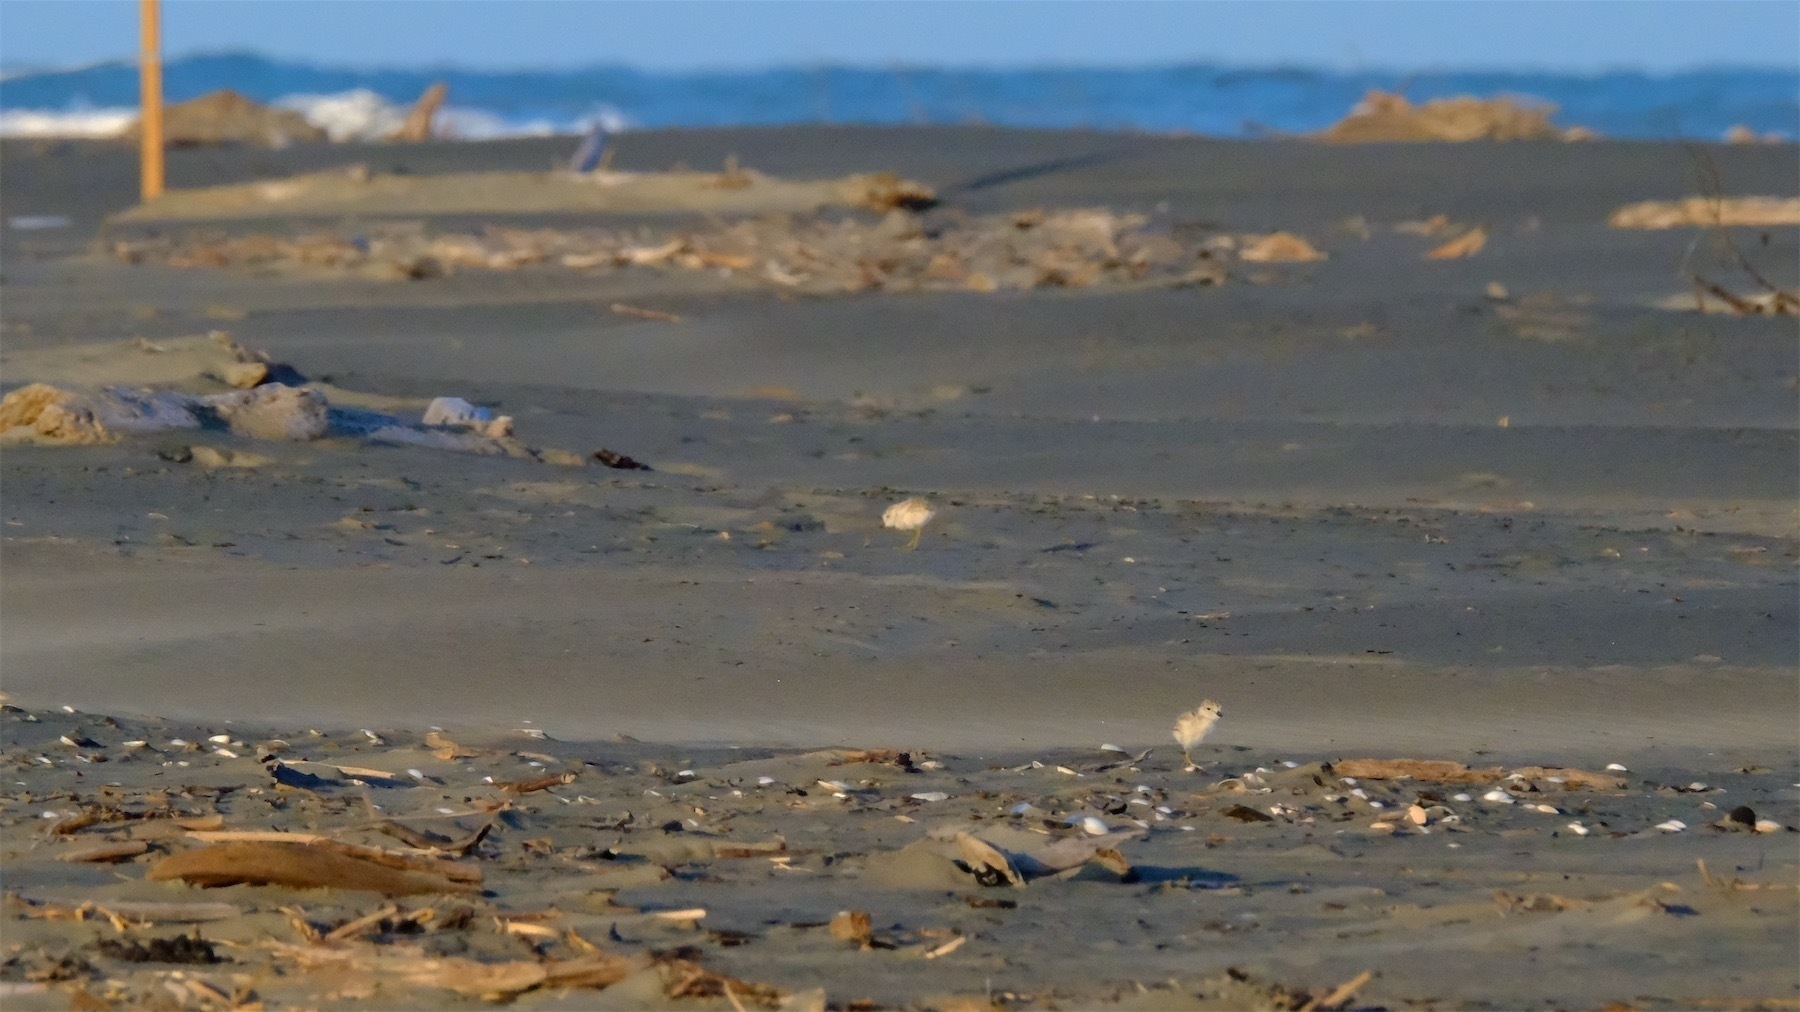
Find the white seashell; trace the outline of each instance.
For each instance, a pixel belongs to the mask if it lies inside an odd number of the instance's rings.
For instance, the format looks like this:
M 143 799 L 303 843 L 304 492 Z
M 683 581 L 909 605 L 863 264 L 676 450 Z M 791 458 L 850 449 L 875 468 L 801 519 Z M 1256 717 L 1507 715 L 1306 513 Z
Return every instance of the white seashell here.
M 1525 806 L 1526 809 L 1535 811 L 1546 814 L 1560 814 L 1558 809 L 1552 805 L 1544 804 L 1539 804 L 1534 806 L 1530 805 Z
M 1076 776 L 1080 775 L 1074 770 L 1065 766 L 1059 765 L 1055 767 L 1057 772 L 1067 775 Z
M 847 792 L 851 790 L 850 786 L 842 781 L 836 780 L 818 780 L 817 783 L 820 786 L 836 792 Z
M 1395 824 L 1383 821 L 1379 821 L 1370 824 L 1369 829 L 1373 831 L 1384 832 L 1392 832 L 1395 828 Z
M 1357 779 L 1352 777 L 1340 777 L 1340 782 L 1347 785 L 1354 786 L 1358 783 Z
M 1123 754 L 1130 754 L 1127 749 L 1115 744 L 1105 743 L 1100 746 L 1101 751 L 1118 753 Z
M 1295 761 L 1287 760 L 1289 761 L 1282 761 L 1283 766 L 1290 769 L 1297 768 L 1300 764 Z
M 1482 796 L 1482 800 L 1490 802 L 1510 804 L 1514 803 L 1514 799 L 1505 791 L 1496 789 L 1488 792 Z
M 1708 785 L 1703 782 L 1696 781 L 1688 785 L 1686 789 L 1691 792 L 1702 792 L 1708 790 Z
M 377 734 L 371 730 L 367 729 L 361 729 L 361 733 L 370 740 L 373 744 L 380 745 L 384 745 L 385 741 Z
M 1100 836 L 1110 832 L 1110 828 L 1105 822 L 1094 816 L 1071 816 L 1066 820 L 1068 824 L 1077 826 L 1089 835 Z
M 173 748 L 185 748 L 190 744 L 186 740 L 179 738 L 172 738 L 168 743 L 169 746 Z
M 232 751 L 223 747 L 219 747 L 214 750 L 216 754 L 226 758 L 239 758 L 238 753 Z
M 937 802 L 947 800 L 949 796 L 947 793 L 939 791 L 932 791 L 928 792 L 921 792 L 910 795 L 913 800 L 928 802 Z
M 759 776 L 757 782 L 759 786 L 766 786 L 774 784 L 776 782 L 774 778 L 770 776 Z
M 1423 826 L 1428 822 L 1428 815 L 1425 809 L 1417 803 L 1409 807 L 1406 814 L 1409 820 L 1416 825 Z
M 1567 829 L 1579 836 L 1586 836 L 1591 832 L 1590 828 L 1578 822 L 1572 822 L 1567 825 Z
M 137 749 L 146 747 L 149 743 L 145 740 L 132 740 L 121 743 L 121 748 L 132 749 Z
M 1030 815 L 1041 811 L 1034 806 L 1027 802 L 1023 802 L 1016 805 L 1009 810 L 1009 814 L 1016 817 Z
M 676 777 L 691 778 L 697 776 L 696 772 L 691 769 L 684 769 L 679 771 L 675 775 Z
M 220 745 L 229 744 L 232 737 L 228 734 L 216 734 L 208 738 L 209 742 Z
M 67 735 L 63 735 L 59 737 L 59 741 L 63 744 L 72 747 L 78 747 L 76 742 Z
M 67 714 L 75 714 L 77 711 L 71 705 L 64 705 L 60 708 Z
M 1771 833 L 1780 831 L 1783 828 L 1781 824 L 1773 820 L 1767 819 L 1761 819 L 1756 822 L 1754 826 L 1754 831 L 1758 833 Z
M 1624 772 L 1628 772 L 1628 768 L 1622 764 L 1614 762 L 1606 765 L 1605 769 L 1609 771 Z
M 1152 806 L 1152 802 L 1146 798 L 1134 797 L 1127 801 L 1127 805 L 1132 805 L 1150 807 Z
M 1155 811 L 1165 816 L 1173 816 L 1173 809 L 1168 806 L 1156 806 Z
M 1657 824 L 1654 828 L 1668 832 L 1679 832 L 1687 828 L 1686 824 L 1678 820 L 1671 819 L 1662 823 Z
M 1371 800 L 1368 803 L 1371 808 L 1380 809 L 1387 807 L 1384 802 Z
M 1453 800 L 1461 802 L 1468 802 L 1473 800 L 1473 796 L 1468 793 L 1464 792 L 1453 795 Z
M 407 768 L 406 773 L 413 779 L 423 781 L 425 777 L 421 770 L 414 768 Z
M 917 764 L 919 768 L 931 770 L 940 770 L 944 768 L 943 763 L 937 760 L 927 760 Z
M 1351 791 L 1351 795 L 1367 801 L 1368 795 L 1365 789 L 1360 788 L 1356 788 Z

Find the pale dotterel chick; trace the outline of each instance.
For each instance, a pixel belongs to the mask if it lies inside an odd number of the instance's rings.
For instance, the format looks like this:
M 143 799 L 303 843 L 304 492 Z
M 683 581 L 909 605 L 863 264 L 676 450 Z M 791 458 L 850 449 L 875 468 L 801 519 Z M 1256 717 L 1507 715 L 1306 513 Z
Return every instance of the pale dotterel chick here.
M 1222 708 L 1218 702 L 1208 699 L 1193 711 L 1181 714 L 1177 719 L 1172 735 L 1182 748 L 1187 763 L 1186 770 L 1190 772 L 1199 768 L 1191 756 L 1191 749 L 1202 742 L 1222 715 Z
M 906 531 L 911 530 L 914 534 L 904 550 L 913 550 L 918 547 L 924 526 L 935 516 L 935 512 L 923 498 L 910 498 L 887 507 L 882 516 L 883 527 Z

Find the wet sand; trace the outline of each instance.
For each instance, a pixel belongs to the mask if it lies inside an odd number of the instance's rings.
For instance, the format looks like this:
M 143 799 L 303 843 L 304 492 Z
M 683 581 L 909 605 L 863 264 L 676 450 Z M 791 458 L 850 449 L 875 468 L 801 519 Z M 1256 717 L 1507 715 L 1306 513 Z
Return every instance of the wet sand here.
M 529 745 L 606 770 L 690 757 L 715 794 L 738 783 L 726 747 L 776 758 L 826 747 L 930 750 L 967 780 L 955 797 L 1015 790 L 989 764 L 1104 765 L 1101 743 L 1154 752 L 1155 791 L 1207 795 L 1121 851 L 1133 864 L 1214 871 L 1294 899 L 1293 927 L 1210 937 L 1167 964 L 1173 921 L 1120 937 L 1147 886 L 1033 883 L 1037 919 L 955 904 L 1006 924 L 929 964 L 891 965 L 865 990 L 882 1005 L 932 1005 L 948 991 L 1022 1007 L 1193 997 L 1228 966 L 1319 990 L 1375 968 L 1365 1004 L 1690 1006 L 1707 998 L 1792 999 L 1800 982 L 1779 957 L 1798 937 L 1794 893 L 1703 892 L 1693 861 L 1770 882 L 1794 881 L 1795 836 L 1702 831 L 1737 804 L 1795 823 L 1800 455 L 1793 319 L 1700 315 L 1653 307 L 1674 292 L 1693 233 L 1609 230 L 1615 207 L 1696 192 L 1694 155 L 1676 145 L 1600 143 L 1341 148 L 965 129 L 669 132 L 620 139 L 619 169 L 742 164 L 799 179 L 889 170 L 936 188 L 942 216 L 1101 206 L 1182 230 L 1301 233 L 1330 255 L 1318 263 L 1234 266 L 1207 288 L 794 296 L 712 273 L 628 269 L 594 276 L 544 265 L 399 283 L 124 265 L 95 241 L 189 227 L 104 222 L 132 204 L 129 152 L 97 145 L 0 145 L 5 215 L 68 215 L 68 228 L 0 232 L 5 271 L 3 386 L 74 376 L 69 349 L 222 330 L 317 380 L 400 411 L 451 394 L 508 414 L 531 446 L 625 452 L 655 470 L 620 471 L 335 439 L 284 445 L 213 431 L 138 436 L 108 447 L 6 447 L 0 575 L 0 672 L 13 702 L 57 723 L 51 708 L 263 729 L 270 736 L 376 728 L 397 742 L 436 726 L 498 742 L 527 725 L 574 744 L 628 735 L 656 746 Z M 1202 855 L 1191 843 L 1219 831 L 1226 773 L 1359 755 L 1454 759 L 1474 765 L 1631 766 L 1633 784 L 1596 805 L 1628 835 L 1678 817 L 1687 831 L 1569 840 L 1570 814 L 1478 818 L 1467 847 L 1365 831 L 1379 813 L 1317 798 Z M 236 184 L 364 162 L 382 171 L 542 171 L 561 144 L 514 143 L 175 153 L 174 185 Z M 15 721 L 5 740 L 30 794 L 7 803 L 8 877 L 75 904 L 89 883 L 42 872 L 21 814 L 93 802 L 98 781 L 147 791 L 180 768 L 139 760 L 88 770 Z M 1602 954 L 1543 963 L 1489 894 L 1566 873 L 1607 904 L 1674 880 L 1697 917 L 1651 906 L 1640 935 L 1584 908 L 1530 914 L 1564 945 L 1595 937 Z M 923 837 L 888 806 L 878 840 L 856 820 L 797 810 L 745 827 L 860 856 L 814 869 L 821 890 L 792 921 L 873 905 L 864 857 Z M 706 966 L 847 1003 L 880 952 L 845 959 L 772 931 L 741 947 L 700 935 Z M 1457 898 L 1355 944 L 1296 886 L 1402 890 L 1425 847 Z M 1800 163 L 1793 147 L 1705 148 L 1729 194 L 1791 194 Z M 753 882 L 675 876 L 694 901 L 752 923 L 793 881 L 764 862 Z M 495 831 L 483 862 L 528 860 L 522 842 L 553 826 L 557 849 L 596 846 L 551 802 Z M 1424 261 L 1433 240 L 1392 229 L 1437 214 L 1488 229 L 1489 246 L 1468 260 Z M 1226 707 L 1196 774 L 1182 774 L 1167 727 L 1208 696 Z M 680 216 L 427 219 L 430 230 L 489 224 L 682 228 Z M 1434 977 L 1421 948 L 1472 902 L 1466 973 Z M 883 507 L 923 495 L 940 511 L 916 553 L 879 524 Z M 1794 233 L 1732 232 L 1770 278 L 1799 273 Z M 1293 849 L 1340 846 L 1324 812 L 1353 819 L 1356 859 L 1302 868 Z M 261 467 L 204 469 L 176 452 L 201 443 L 269 458 Z M 950 925 L 916 896 L 891 908 L 908 932 Z M 333 220 L 209 223 L 228 232 L 358 227 Z M 263 815 L 235 800 L 218 806 L 234 829 L 265 828 Z M 1706 969 L 1649 956 L 1669 946 L 1710 953 Z M 675 324 L 609 312 L 615 301 L 678 315 Z M 1614 875 L 1612 846 L 1658 855 Z M 1658 792 L 1694 780 L 1727 788 L 1723 797 Z M 1094 807 L 1085 795 L 1048 804 L 1054 820 Z M 444 768 L 444 785 L 473 785 L 484 770 Z M 910 805 L 898 779 L 865 800 Z M 389 810 L 425 811 L 425 797 L 396 792 Z M 136 361 L 108 350 L 87 379 Z M 1005 815 L 998 799 L 944 818 Z M 682 945 L 659 935 L 622 951 Z M 263 766 L 220 771 L 255 784 Z M 504 887 L 486 902 L 531 904 Z

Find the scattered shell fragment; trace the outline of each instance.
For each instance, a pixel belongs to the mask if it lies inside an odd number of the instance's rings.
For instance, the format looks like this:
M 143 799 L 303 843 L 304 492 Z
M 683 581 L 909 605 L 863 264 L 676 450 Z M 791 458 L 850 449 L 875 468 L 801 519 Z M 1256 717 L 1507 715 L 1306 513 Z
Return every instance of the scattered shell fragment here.
M 1590 828 L 1579 822 L 1570 822 L 1566 827 L 1569 831 L 1574 833 L 1579 836 L 1587 836 L 1591 832 Z
M 1658 824 L 1653 828 L 1667 832 L 1679 832 L 1687 828 L 1686 824 L 1679 820 L 1672 819 Z
M 1606 765 L 1605 769 L 1609 771 L 1628 772 L 1628 768 L 1622 764 L 1614 762 Z
M 930 791 L 926 792 L 920 792 L 910 795 L 910 799 L 927 802 L 937 802 L 947 800 L 949 796 L 947 793 L 940 791 Z
M 1497 803 L 1511 804 L 1515 801 L 1506 791 L 1496 789 L 1488 792 L 1482 795 L 1482 800 Z

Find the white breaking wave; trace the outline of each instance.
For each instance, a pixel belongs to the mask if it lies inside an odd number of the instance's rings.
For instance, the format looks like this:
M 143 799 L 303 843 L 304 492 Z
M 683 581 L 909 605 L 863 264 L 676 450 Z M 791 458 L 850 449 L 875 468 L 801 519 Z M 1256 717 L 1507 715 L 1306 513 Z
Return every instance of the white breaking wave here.
M 407 110 L 366 89 L 357 89 L 335 94 L 301 94 L 286 96 L 271 103 L 276 107 L 298 112 L 310 123 L 324 130 L 332 141 L 378 140 L 398 130 L 405 121 Z
M 381 140 L 400 129 L 411 106 L 392 102 L 366 88 L 331 94 L 295 94 L 278 99 L 270 105 L 300 113 L 308 122 L 323 129 L 333 142 Z M 436 130 L 443 137 L 464 140 L 481 140 L 511 137 L 580 134 L 596 123 L 609 133 L 624 132 L 632 125 L 622 111 L 601 105 L 585 116 L 564 122 L 544 118 L 516 121 L 481 108 L 446 106 L 437 113 Z M 82 108 L 59 110 L 29 109 L 0 110 L 0 137 L 53 138 L 107 138 L 121 134 L 137 119 L 137 108 Z
M 86 108 L 62 111 L 21 109 L 17 110 L 0 110 L 0 137 L 45 138 L 107 138 L 122 134 L 137 118 L 137 110 L 132 108 Z

